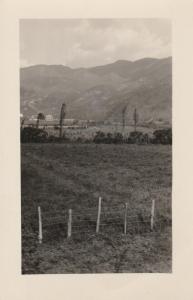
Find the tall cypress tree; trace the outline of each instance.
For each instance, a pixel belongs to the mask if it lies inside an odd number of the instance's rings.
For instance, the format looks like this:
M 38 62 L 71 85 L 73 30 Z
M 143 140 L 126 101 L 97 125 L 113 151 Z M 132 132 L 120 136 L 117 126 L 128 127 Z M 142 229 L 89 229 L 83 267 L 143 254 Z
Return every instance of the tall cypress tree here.
M 40 120 L 45 120 L 45 117 L 43 113 L 38 113 L 37 118 L 36 124 L 36 128 L 39 128 L 39 124 Z
M 124 132 L 125 126 L 125 116 L 127 108 L 127 106 L 125 106 L 122 110 L 122 128 Z
M 133 116 L 134 124 L 134 130 L 136 133 L 137 129 L 137 125 L 139 118 L 138 113 L 136 108 L 135 107 Z
M 60 127 L 59 133 L 59 137 L 62 138 L 63 132 L 63 122 L 65 118 L 66 112 L 66 105 L 64 102 L 61 107 L 60 114 L 60 120 L 59 129 Z

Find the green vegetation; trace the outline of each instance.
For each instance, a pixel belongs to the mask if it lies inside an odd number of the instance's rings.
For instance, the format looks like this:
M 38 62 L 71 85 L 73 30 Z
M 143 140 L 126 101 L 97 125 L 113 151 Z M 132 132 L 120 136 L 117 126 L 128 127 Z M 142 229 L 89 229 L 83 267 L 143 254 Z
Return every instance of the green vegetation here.
M 22 270 L 23 274 L 42 273 L 83 273 L 106 272 L 171 272 L 171 146 L 153 145 L 101 144 L 30 144 L 21 145 L 22 215 Z M 116 223 L 116 218 L 122 221 L 123 215 L 121 211 L 127 201 L 129 206 L 128 216 L 136 219 L 141 226 L 137 231 L 133 230 L 134 226 L 128 226 L 128 234 L 124 237 L 122 225 Z M 73 221 L 76 213 L 81 215 L 83 223 L 79 222 L 78 228 L 72 228 L 72 238 L 66 240 L 66 212 L 70 207 L 73 211 Z M 102 213 L 106 209 L 111 216 L 111 221 L 102 215 L 102 221 L 105 220 L 108 226 L 101 226 L 100 234 L 96 236 L 95 231 L 97 205 L 99 196 L 102 196 Z M 149 221 L 152 198 L 156 200 L 156 212 L 155 219 L 157 223 L 162 225 L 160 229 L 156 226 L 154 233 L 147 229 L 148 223 L 143 222 L 146 217 Z M 43 226 L 43 244 L 39 245 L 37 240 L 38 232 L 37 208 L 39 204 L 42 208 Z M 49 225 L 56 216 L 58 219 L 55 225 Z M 87 209 L 91 209 L 93 213 L 89 215 Z M 90 229 L 90 233 L 85 233 L 86 229 Z
M 157 144 L 172 144 L 172 132 L 171 128 L 165 129 L 155 130 L 153 133 L 153 137 L 150 137 L 148 133 L 143 132 L 139 131 L 131 131 L 126 137 L 123 133 L 117 132 L 106 132 L 99 130 L 92 134 L 94 135 L 84 135 L 81 131 L 78 135 L 76 131 L 70 134 L 67 129 L 62 135 L 62 128 L 60 125 L 60 133 L 58 138 L 54 135 L 49 135 L 46 130 L 30 127 L 21 128 L 21 143 L 37 142 L 41 142 L 39 143 L 45 142 L 49 143 L 54 142 L 58 142 L 62 143 L 67 142 L 67 143 L 71 142 L 82 143 L 94 143 L 98 144 L 102 143 L 107 144 L 120 144 L 124 143 L 131 144 L 150 144 L 148 143 Z
M 37 130 L 39 128 L 39 124 L 40 120 L 45 120 L 45 117 L 43 113 L 38 113 L 37 117 L 36 126 Z
M 22 128 L 21 133 L 21 142 L 26 143 L 30 143 L 37 142 L 39 143 L 46 142 L 48 138 L 48 133 L 42 129 L 29 127 L 24 127 L 26 128 Z

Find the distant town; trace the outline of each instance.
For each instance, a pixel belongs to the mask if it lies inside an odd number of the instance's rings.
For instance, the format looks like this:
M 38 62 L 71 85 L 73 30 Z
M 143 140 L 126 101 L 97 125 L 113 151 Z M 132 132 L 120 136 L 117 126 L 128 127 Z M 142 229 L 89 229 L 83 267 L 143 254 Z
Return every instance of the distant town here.
M 158 141 L 162 143 L 171 143 L 171 135 L 170 124 L 161 120 L 154 121 L 153 119 L 148 120 L 145 122 L 140 120 L 139 114 L 136 108 L 133 110 L 132 121 L 127 118 L 125 114 L 126 110 L 122 109 L 122 120 L 120 121 L 110 120 L 98 121 L 90 119 L 91 120 L 86 120 L 71 118 L 66 118 L 66 104 L 63 102 L 60 112 L 60 118 L 56 118 L 51 114 L 44 115 L 43 113 L 39 113 L 36 115 L 32 115 L 27 118 L 21 113 L 20 117 L 21 121 L 21 141 L 38 141 L 39 139 L 34 138 L 37 134 L 42 142 L 42 138 L 46 141 L 56 141 L 57 138 L 68 141 L 85 142 L 113 142 L 119 140 L 120 143 L 124 142 L 135 143 L 146 143 Z M 30 133 L 24 129 L 31 129 Z
M 93 126 L 109 125 L 114 126 L 119 126 L 124 127 L 123 122 L 119 121 L 111 120 L 98 121 L 85 119 L 86 120 L 71 118 L 65 118 L 63 121 L 63 127 L 66 128 L 73 129 L 81 128 L 79 129 L 84 129 Z M 50 128 L 54 127 L 59 125 L 60 120 L 52 115 L 48 114 L 43 117 L 38 127 L 43 129 Z M 155 128 L 159 127 L 162 128 L 169 127 L 170 123 L 166 121 L 160 120 L 155 120 L 152 118 L 148 120 L 141 122 L 139 120 L 138 125 L 144 127 L 151 127 Z M 38 119 L 38 115 L 32 115 L 28 117 L 25 117 L 25 115 L 21 113 L 20 115 L 21 123 L 23 120 L 23 127 L 35 127 Z M 132 126 L 133 122 L 124 120 L 126 126 Z

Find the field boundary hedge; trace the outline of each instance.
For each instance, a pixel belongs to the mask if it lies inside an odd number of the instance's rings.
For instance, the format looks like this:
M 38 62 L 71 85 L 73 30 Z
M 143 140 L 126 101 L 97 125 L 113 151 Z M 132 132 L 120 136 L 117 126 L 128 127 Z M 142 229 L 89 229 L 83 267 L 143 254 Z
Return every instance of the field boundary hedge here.
M 124 144 L 122 143 L 131 144 L 172 144 L 172 128 L 156 130 L 153 133 L 153 137 L 148 135 L 148 133 L 144 133 L 139 131 L 130 132 L 129 136 L 125 137 L 122 133 L 118 132 L 112 133 L 108 132 L 106 133 L 102 131 L 97 131 L 95 135 L 91 138 L 92 137 L 86 137 L 80 134 L 77 138 L 69 137 L 64 133 L 62 138 L 56 136 L 50 135 L 49 137 L 47 130 L 31 127 L 21 128 L 21 143 L 84 143 L 107 144 Z

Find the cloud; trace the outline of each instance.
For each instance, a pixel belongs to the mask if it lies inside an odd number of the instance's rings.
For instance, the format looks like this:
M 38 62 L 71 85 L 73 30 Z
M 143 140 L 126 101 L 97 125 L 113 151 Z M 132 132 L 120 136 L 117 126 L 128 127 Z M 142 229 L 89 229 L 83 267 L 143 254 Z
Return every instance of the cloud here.
M 30 65 L 28 61 L 26 60 L 28 59 L 22 59 L 21 57 L 20 62 L 20 66 L 21 68 L 26 67 Z
M 86 67 L 104 64 L 115 61 L 119 59 L 135 60 L 145 57 L 165 57 L 171 55 L 171 30 L 169 20 L 153 19 L 87 19 L 79 20 L 22 20 L 20 27 L 20 33 L 21 39 L 20 41 L 23 45 L 21 52 L 21 61 L 26 63 L 31 61 L 31 64 L 63 64 L 72 67 Z

